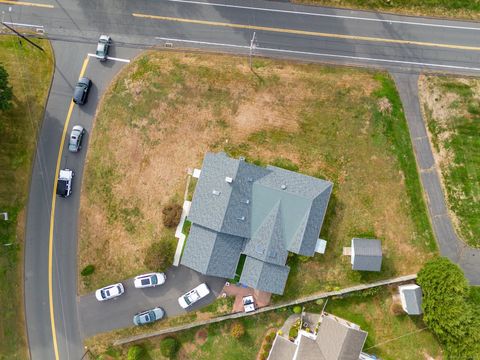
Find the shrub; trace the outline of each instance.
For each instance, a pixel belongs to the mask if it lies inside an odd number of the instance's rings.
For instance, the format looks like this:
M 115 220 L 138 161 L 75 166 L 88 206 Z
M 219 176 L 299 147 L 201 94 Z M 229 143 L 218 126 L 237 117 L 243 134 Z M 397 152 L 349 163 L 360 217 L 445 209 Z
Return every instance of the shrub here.
M 319 305 L 323 305 L 324 301 L 324 299 L 317 299 L 315 302 L 315 304 Z
M 81 274 L 83 276 L 88 276 L 94 273 L 95 268 L 94 265 L 90 264 L 89 264 L 82 269 Z
M 175 252 L 176 248 L 175 240 L 168 236 L 164 236 L 161 240 L 150 245 L 146 252 L 144 260 L 144 264 L 149 270 L 154 271 L 162 272 L 172 265 Z
M 167 337 L 162 340 L 160 344 L 160 350 L 163 356 L 170 358 L 174 357 L 179 348 L 179 344 L 177 340 L 176 339 L 171 337 Z
M 145 348 L 143 346 L 139 345 L 134 345 L 130 347 L 128 351 L 127 358 L 129 360 L 141 360 L 145 358 L 146 352 Z
M 270 332 L 270 333 L 266 335 L 266 341 L 268 342 L 272 342 L 275 336 L 275 332 Z
M 182 212 L 182 208 L 183 207 L 178 204 L 167 204 L 163 209 L 162 211 L 163 215 L 163 223 L 167 228 L 171 228 L 175 227 L 179 224 Z
M 300 314 L 302 311 L 302 307 L 298 305 L 297 305 L 293 307 L 293 312 L 296 314 Z
M 266 342 L 265 344 L 264 342 L 263 348 L 264 352 L 268 352 L 267 353 L 271 350 L 272 346 L 272 343 Z
M 240 339 L 245 333 L 245 329 L 242 323 L 238 322 L 234 322 L 231 327 L 230 332 L 233 338 L 234 337 L 236 339 Z
M 292 326 L 289 331 L 289 338 L 295 339 L 298 335 L 298 328 L 296 326 Z
M 422 287 L 423 299 L 424 320 L 429 329 L 434 333 L 445 346 L 447 359 L 474 359 L 480 352 L 480 322 L 475 310 L 469 299 L 470 291 L 467 280 L 459 267 L 446 258 L 439 257 L 426 263 L 418 274 L 417 282 Z
M 269 355 L 269 351 L 263 351 L 262 356 L 265 358 L 263 359 L 267 359 Z

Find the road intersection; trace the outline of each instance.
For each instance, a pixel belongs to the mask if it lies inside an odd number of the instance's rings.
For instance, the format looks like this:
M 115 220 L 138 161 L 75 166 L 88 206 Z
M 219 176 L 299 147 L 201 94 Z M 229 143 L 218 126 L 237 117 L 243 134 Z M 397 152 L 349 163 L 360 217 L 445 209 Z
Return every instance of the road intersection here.
M 32 176 L 27 219 L 25 267 L 25 296 L 28 333 L 32 359 L 79 359 L 83 353 L 82 337 L 127 324 L 125 319 L 93 329 L 83 306 L 91 301 L 89 297 L 77 299 L 77 264 L 76 260 L 79 199 L 85 152 L 71 156 L 66 151 L 64 141 L 69 122 L 82 125 L 90 132 L 98 102 L 106 87 L 125 63 L 120 60 L 132 59 L 141 49 L 170 43 L 175 46 L 249 54 L 252 34 L 256 32 L 255 55 L 377 67 L 402 72 L 425 70 L 474 75 L 480 74 L 480 23 L 440 20 L 294 5 L 285 2 L 251 1 L 206 2 L 183 0 L 140 0 L 133 2 L 110 0 L 79 2 L 72 0 L 42 0 L 27 2 L 0 0 L 0 10 L 7 13 L 11 23 L 40 24 L 52 42 L 56 57 L 56 67 L 52 87 L 40 136 Z M 76 170 L 75 190 L 71 198 L 60 201 L 53 198 L 56 170 L 67 163 Z M 71 105 L 71 96 L 76 79 L 83 70 L 95 83 L 88 104 L 81 109 Z M 118 59 L 103 64 L 88 58 L 100 33 L 108 33 L 115 41 L 113 57 Z M 135 301 L 149 302 L 139 294 Z

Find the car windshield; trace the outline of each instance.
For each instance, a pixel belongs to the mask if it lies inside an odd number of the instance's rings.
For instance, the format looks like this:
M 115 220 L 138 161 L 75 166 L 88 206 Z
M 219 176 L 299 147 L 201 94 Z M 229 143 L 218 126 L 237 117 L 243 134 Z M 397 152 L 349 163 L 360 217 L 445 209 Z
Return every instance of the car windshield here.
M 103 298 L 105 298 L 109 296 L 110 296 L 110 292 L 107 290 L 102 290 L 101 293 Z
M 143 285 L 148 285 L 150 284 L 150 280 L 147 278 L 143 279 L 141 281 L 142 286 Z
M 150 321 L 150 317 L 148 313 L 146 314 L 145 315 L 144 313 L 143 318 L 145 322 L 149 322 Z
M 153 285 L 156 285 L 158 282 L 157 276 L 155 275 L 151 277 L 151 281 Z

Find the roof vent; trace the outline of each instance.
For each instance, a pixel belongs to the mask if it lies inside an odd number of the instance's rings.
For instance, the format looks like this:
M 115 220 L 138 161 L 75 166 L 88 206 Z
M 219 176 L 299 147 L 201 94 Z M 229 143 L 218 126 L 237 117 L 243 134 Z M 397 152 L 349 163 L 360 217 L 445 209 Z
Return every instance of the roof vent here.
M 282 190 L 286 190 L 287 189 L 287 185 L 286 184 L 282 184 L 281 187 Z
M 231 177 L 225 177 L 225 181 L 228 183 L 232 183 L 233 182 L 233 178 Z
M 238 217 L 237 220 L 244 221 L 245 221 L 245 216 L 241 216 L 243 217 Z
M 250 200 L 248 199 L 244 199 L 246 200 L 241 200 L 241 202 L 245 204 L 249 204 L 250 202 Z
M 242 156 L 240 157 L 239 158 L 240 161 L 245 161 L 245 157 Z
M 216 190 L 214 190 L 213 189 L 212 194 L 218 196 L 220 195 L 220 191 Z
M 253 182 L 253 178 L 250 177 L 246 180 L 249 182 Z

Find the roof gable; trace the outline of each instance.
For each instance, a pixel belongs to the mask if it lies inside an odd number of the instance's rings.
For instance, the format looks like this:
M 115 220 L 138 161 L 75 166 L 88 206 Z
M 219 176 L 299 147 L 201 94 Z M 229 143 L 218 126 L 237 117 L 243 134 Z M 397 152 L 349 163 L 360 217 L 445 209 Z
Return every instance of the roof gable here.
M 281 266 L 272 264 L 247 256 L 245 262 L 243 270 L 240 279 L 240 283 L 251 287 L 257 289 L 277 294 L 282 294 L 287 280 L 290 269 L 288 266 Z

